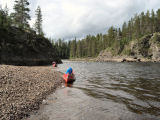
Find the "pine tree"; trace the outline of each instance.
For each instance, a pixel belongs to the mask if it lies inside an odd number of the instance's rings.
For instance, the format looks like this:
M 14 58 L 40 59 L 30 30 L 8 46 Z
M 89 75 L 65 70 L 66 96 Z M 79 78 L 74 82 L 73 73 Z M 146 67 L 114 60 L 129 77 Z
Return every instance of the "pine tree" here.
M 5 9 L 0 8 L 0 27 L 2 27 L 6 29 L 7 29 L 10 23 L 8 22 L 10 22 L 9 19 L 10 19 L 8 15 L 8 9 L 6 5 Z
M 30 9 L 28 8 L 29 4 L 28 0 L 15 0 L 14 9 L 14 11 L 16 12 L 12 13 L 12 15 L 14 22 L 15 25 L 20 28 L 25 29 L 29 28 L 28 20 L 30 20 L 30 16 L 29 13 Z
M 92 57 L 95 57 L 96 55 L 96 48 L 97 50 L 96 46 L 97 48 L 96 44 L 96 40 L 95 36 L 92 36 L 91 40 L 92 38 L 92 46 L 91 44 L 92 48 L 91 53 Z M 102 46 L 101 47 L 102 49 Z
M 70 54 L 71 59 L 72 58 L 76 57 L 76 51 L 77 45 L 76 47 L 77 42 L 76 41 L 76 37 L 75 40 L 74 39 L 71 43 Z
M 142 35 L 146 34 L 145 33 L 145 26 L 146 28 L 145 21 L 145 16 L 143 11 L 140 16 L 140 30 Z
M 4 9 L 3 11 L 1 7 L 0 9 L 0 28 L 4 27 L 5 19 L 5 14 Z
M 96 57 L 100 52 L 101 51 L 106 49 L 107 50 L 111 50 L 113 56 L 114 55 L 119 55 L 123 54 L 134 55 L 134 53 L 133 53 L 129 50 L 123 49 L 129 47 L 127 46 L 131 40 L 135 40 L 139 41 L 142 36 L 150 34 L 156 32 L 160 32 L 160 8 L 155 14 L 153 10 L 151 12 L 147 11 L 146 13 L 142 12 L 140 15 L 136 14 L 135 17 L 130 19 L 127 23 L 125 21 L 121 28 L 123 29 L 111 27 L 108 29 L 108 33 L 104 34 L 105 35 L 99 34 L 98 34 L 95 36 L 88 35 L 83 39 L 76 42 L 76 40 L 70 41 L 67 46 L 69 51 L 70 51 L 70 57 L 74 58 L 75 57 Z M 65 50 L 67 49 L 63 49 L 63 51 Z M 69 52 L 67 55 L 69 56 Z
M 122 35 L 125 39 L 127 36 L 127 23 L 125 21 L 122 26 Z
M 135 22 L 134 29 L 135 37 L 138 38 L 139 38 L 141 34 L 140 27 L 140 20 L 139 16 L 135 16 Z
M 132 24 L 130 20 L 128 23 L 128 39 L 131 40 L 132 40 Z
M 80 39 L 77 43 L 76 56 L 80 58 L 81 56 L 82 58 L 82 48 Z
M 151 25 L 150 14 L 149 9 L 146 14 L 145 19 L 146 25 L 145 23 L 146 28 L 145 26 L 146 30 L 145 28 L 147 34 L 150 33 L 151 33 L 151 28 L 152 30 Z
M 36 10 L 36 16 L 35 29 L 38 34 L 43 36 L 44 34 L 43 35 L 42 24 L 42 15 L 40 6 L 38 6 Z
M 157 10 L 156 25 L 156 32 L 160 32 L 160 9 Z
M 151 23 L 152 21 L 151 26 L 152 24 L 151 29 L 152 33 L 156 32 L 155 31 L 156 20 L 154 11 L 153 10 L 152 8 L 151 19 Z
M 8 16 L 9 9 L 8 8 L 7 3 L 4 9 L 5 15 Z
M 113 26 L 110 28 L 109 27 L 108 34 L 108 46 L 110 47 L 114 41 L 115 39 L 115 33 L 114 32 L 115 30 Z

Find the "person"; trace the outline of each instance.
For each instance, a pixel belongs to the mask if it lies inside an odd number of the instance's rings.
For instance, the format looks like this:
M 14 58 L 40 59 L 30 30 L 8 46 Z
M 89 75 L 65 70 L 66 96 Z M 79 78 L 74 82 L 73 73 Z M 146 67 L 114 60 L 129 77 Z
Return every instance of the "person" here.
M 52 62 L 53 67 L 57 67 L 57 66 L 56 62 Z
M 69 67 L 66 72 L 66 74 L 70 74 L 70 76 L 73 72 L 73 69 L 70 67 Z

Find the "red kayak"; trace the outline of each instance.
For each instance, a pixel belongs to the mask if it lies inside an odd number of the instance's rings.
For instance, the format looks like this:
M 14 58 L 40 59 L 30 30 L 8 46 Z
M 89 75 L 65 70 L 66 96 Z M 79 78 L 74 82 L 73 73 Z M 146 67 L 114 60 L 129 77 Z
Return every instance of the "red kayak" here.
M 56 62 L 52 62 L 53 67 L 57 67 L 57 66 Z
M 63 79 L 64 79 L 66 83 L 74 82 L 75 80 L 76 79 L 74 74 L 73 73 L 71 74 L 65 74 L 63 75 Z

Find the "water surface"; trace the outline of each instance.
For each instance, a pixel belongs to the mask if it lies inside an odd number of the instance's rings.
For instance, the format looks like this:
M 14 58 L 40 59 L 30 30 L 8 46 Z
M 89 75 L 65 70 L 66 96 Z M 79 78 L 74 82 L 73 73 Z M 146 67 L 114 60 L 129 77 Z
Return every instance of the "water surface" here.
M 73 85 L 66 87 L 61 88 L 47 98 L 44 102 L 39 111 L 35 114 L 31 115 L 30 120 L 83 120 L 160 120 L 160 63 L 121 63 L 109 62 L 105 63 L 87 62 L 76 62 L 64 61 L 64 63 L 58 66 L 57 71 L 65 72 L 68 67 L 72 67 L 77 78 Z

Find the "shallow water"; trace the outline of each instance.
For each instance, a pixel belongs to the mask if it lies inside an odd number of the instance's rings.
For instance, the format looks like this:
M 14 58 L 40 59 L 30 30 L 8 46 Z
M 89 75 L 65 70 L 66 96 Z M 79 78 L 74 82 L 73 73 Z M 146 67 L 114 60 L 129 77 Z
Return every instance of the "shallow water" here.
M 59 89 L 45 100 L 39 111 L 31 116 L 28 120 L 159 120 L 160 118 L 160 63 L 121 63 L 109 62 L 105 63 L 85 62 L 76 62 L 64 61 L 64 63 L 58 66 L 57 71 L 65 72 L 68 67 L 72 67 L 76 76 L 76 81 L 71 85 L 67 87 L 63 87 Z

